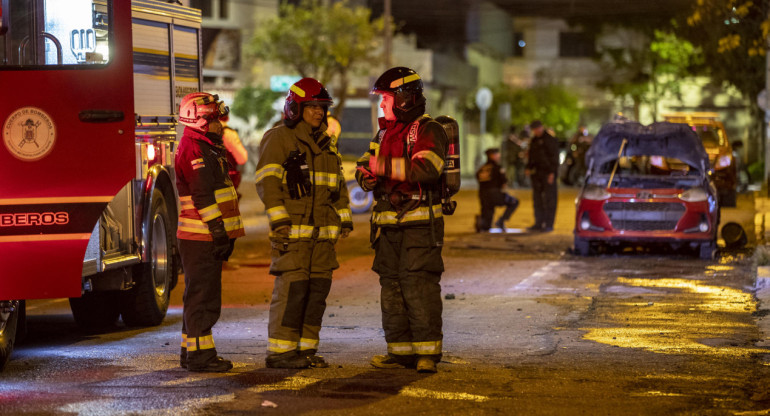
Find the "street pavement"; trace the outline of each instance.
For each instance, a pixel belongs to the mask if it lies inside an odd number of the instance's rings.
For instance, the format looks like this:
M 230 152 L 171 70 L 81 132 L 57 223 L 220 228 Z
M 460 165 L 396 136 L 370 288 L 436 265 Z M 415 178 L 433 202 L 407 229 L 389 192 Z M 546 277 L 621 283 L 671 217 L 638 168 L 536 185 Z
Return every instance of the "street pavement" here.
M 0 378 L 0 414 L 163 415 L 167 414 L 374 415 L 477 415 L 496 414 L 549 415 L 581 414 L 634 415 L 770 415 L 770 366 L 766 303 L 748 250 L 722 251 L 714 261 L 702 261 L 687 253 L 649 252 L 611 252 L 591 259 L 570 255 L 576 190 L 562 188 L 554 233 L 528 234 L 521 231 L 533 222 L 530 191 L 513 190 L 522 203 L 503 233 L 474 234 L 472 221 L 479 208 L 473 189 L 460 192 L 458 212 L 447 220 L 444 256 L 446 271 L 442 279 L 444 302 L 444 356 L 436 375 L 423 375 L 410 370 L 376 370 L 368 364 L 369 357 L 386 351 L 380 321 L 378 280 L 371 268 L 372 253 L 368 243 L 368 214 L 355 215 L 355 232 L 336 246 L 341 266 L 336 272 L 324 319 L 320 352 L 332 365 L 328 369 L 280 370 L 264 368 L 268 303 L 272 292 L 266 218 L 252 189 L 240 189 L 248 236 L 238 241 L 234 257 L 223 274 L 223 314 L 214 331 L 218 352 L 236 363 L 228 374 L 195 374 L 178 367 L 182 283 L 172 293 L 172 306 L 163 325 L 151 328 L 128 328 L 121 325 L 104 334 L 87 334 L 76 329 L 65 300 L 30 301 L 29 334 Z M 751 195 L 744 195 L 738 208 L 723 215 L 741 223 L 748 217 L 758 221 L 765 213 Z M 757 225 L 752 233 L 760 243 L 764 240 L 764 229 Z

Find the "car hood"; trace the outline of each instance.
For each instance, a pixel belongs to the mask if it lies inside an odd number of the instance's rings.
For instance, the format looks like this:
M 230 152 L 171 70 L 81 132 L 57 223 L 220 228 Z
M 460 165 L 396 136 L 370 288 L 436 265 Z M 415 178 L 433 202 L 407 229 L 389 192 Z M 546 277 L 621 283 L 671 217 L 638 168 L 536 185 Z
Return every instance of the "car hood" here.
M 655 155 L 676 158 L 705 173 L 709 165 L 709 158 L 699 136 L 686 124 L 663 122 L 654 123 L 646 126 L 636 122 L 623 122 L 621 123 L 609 123 L 603 126 L 594 139 L 590 148 L 586 154 L 586 162 L 591 169 L 597 169 L 606 163 L 617 159 L 623 140 L 628 139 L 623 152 L 623 156 L 632 156 Z

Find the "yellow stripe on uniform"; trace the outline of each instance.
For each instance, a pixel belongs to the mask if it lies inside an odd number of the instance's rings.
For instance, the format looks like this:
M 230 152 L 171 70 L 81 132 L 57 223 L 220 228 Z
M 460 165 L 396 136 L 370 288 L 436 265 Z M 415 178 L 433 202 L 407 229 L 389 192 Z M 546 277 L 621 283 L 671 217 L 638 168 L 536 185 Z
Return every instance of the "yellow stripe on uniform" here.
M 281 220 L 290 218 L 288 213 L 286 209 L 283 205 L 280 205 L 266 210 L 267 217 L 268 215 L 269 222 L 273 223 Z
M 430 219 L 430 213 L 427 206 L 421 206 L 413 210 L 408 212 L 402 217 L 400 221 L 396 218 L 398 214 L 394 211 L 385 211 L 373 212 L 373 222 L 378 225 L 392 225 L 417 221 L 426 221 Z M 443 215 L 440 205 L 433 205 L 434 218 L 441 218 Z
M 181 347 L 183 348 L 187 348 L 187 335 L 183 333 L 182 336 Z
M 179 222 L 178 229 L 186 232 L 202 234 L 209 234 L 208 226 L 202 220 L 180 217 Z M 240 217 L 223 218 L 226 231 L 234 231 L 244 227 Z
M 278 164 L 267 164 L 256 172 L 255 183 L 260 183 L 264 178 L 272 176 L 280 179 L 283 177 L 284 171 L 283 167 Z
M 194 209 L 194 205 L 192 201 L 192 196 L 182 196 L 180 197 L 181 209 L 183 210 L 190 209 Z
M 393 342 L 387 344 L 388 353 L 396 355 L 413 355 L 413 350 L 412 343 L 408 342 Z
M 342 209 L 336 210 L 338 215 L 340 216 L 340 218 L 341 222 L 352 222 L 352 213 L 350 208 L 344 208 Z
M 231 186 L 226 188 L 222 188 L 215 191 L 215 198 L 217 203 L 221 203 L 229 201 L 236 200 L 237 198 L 237 193 L 234 187 Z
M 207 222 L 216 218 L 223 216 L 217 204 L 213 204 L 209 206 L 197 211 L 203 222 Z
M 442 341 L 441 340 L 437 341 L 417 342 L 412 342 L 412 347 L 415 354 L 422 355 L 431 355 L 440 354 L 442 351 Z
M 314 185 L 319 186 L 325 186 L 336 189 L 338 182 L 338 176 L 336 173 L 320 172 L 315 172 L 314 179 Z
M 339 237 L 340 231 L 340 227 L 332 225 L 334 226 L 325 226 L 319 227 L 318 240 L 322 240 L 326 239 L 335 240 Z
M 318 350 L 319 340 L 317 339 L 300 338 L 299 345 L 300 350 L 308 350 L 313 349 Z
M 268 351 L 278 353 L 283 353 L 296 350 L 298 342 L 293 341 L 281 340 L 272 338 L 268 338 Z
M 412 156 L 412 161 L 416 158 L 421 158 L 426 160 L 432 164 L 439 173 L 443 172 L 444 164 L 444 160 L 434 152 L 428 150 L 424 150 L 416 153 Z
M 215 349 L 213 335 L 207 335 L 200 337 L 187 337 L 187 352 L 193 352 L 199 350 Z

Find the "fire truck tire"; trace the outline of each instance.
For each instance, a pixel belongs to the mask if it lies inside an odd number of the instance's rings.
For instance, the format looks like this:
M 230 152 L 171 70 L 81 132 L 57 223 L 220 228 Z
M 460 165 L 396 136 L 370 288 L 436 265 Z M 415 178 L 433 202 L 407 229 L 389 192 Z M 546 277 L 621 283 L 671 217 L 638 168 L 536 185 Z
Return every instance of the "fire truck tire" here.
M 10 358 L 16 338 L 19 313 L 19 308 L 17 308 L 12 312 L 4 312 L 0 311 L 0 371 L 2 371 Z
M 26 305 L 26 301 L 20 299 L 18 309 L 19 312 L 17 320 L 16 343 L 23 342 L 27 335 Z
M 88 332 L 102 332 L 113 328 L 119 316 L 118 299 L 119 292 L 113 291 L 106 291 L 104 292 L 97 292 L 85 293 L 81 298 L 69 298 L 70 305 L 76 324 L 82 329 Z
M 153 191 L 150 220 L 148 230 L 149 236 L 148 240 L 150 257 L 148 261 L 139 265 L 134 269 L 135 285 L 132 289 L 123 293 L 122 306 L 122 319 L 127 326 L 152 326 L 159 325 L 165 317 L 169 305 L 174 273 L 174 233 L 165 198 L 162 192 L 157 189 Z
M 349 196 L 351 212 L 357 214 L 368 212 L 372 207 L 374 202 L 373 193 L 364 191 L 357 182 L 356 180 L 349 180 L 346 184 L 349 192 Z

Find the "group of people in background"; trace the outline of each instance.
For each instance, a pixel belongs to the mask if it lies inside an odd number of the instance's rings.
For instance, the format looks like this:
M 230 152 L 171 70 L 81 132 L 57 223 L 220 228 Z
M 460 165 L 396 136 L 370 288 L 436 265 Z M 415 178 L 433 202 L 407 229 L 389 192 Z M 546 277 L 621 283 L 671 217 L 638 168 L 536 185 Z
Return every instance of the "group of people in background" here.
M 357 165 L 356 179 L 364 191 L 373 192 L 376 203 L 372 214 L 370 240 L 375 253 L 372 269 L 380 276 L 382 320 L 388 354 L 375 355 L 369 363 L 376 368 L 410 368 L 425 373 L 434 373 L 442 355 L 442 306 L 440 281 L 444 266 L 442 252 L 444 230 L 441 179 L 450 144 L 444 126 L 425 114 L 426 101 L 420 76 L 412 68 L 396 67 L 381 74 L 370 92 L 381 96 L 380 128 Z M 348 193 L 337 147 L 339 128 L 327 115 L 334 101 L 320 81 L 305 77 L 291 86 L 284 103 L 282 122 L 265 133 L 261 143 L 255 179 L 257 191 L 265 206 L 269 224 L 268 238 L 272 247 L 270 272 L 275 278 L 269 313 L 266 367 L 276 368 L 328 367 L 328 362 L 318 352 L 321 326 L 334 270 L 338 268 L 335 245 L 339 238 L 346 238 L 353 229 Z M 237 184 L 241 174 L 236 167 L 246 157 L 241 147 L 227 153 L 237 137 L 223 125 L 230 111 L 216 95 L 200 92 L 183 97 L 178 118 L 185 128 L 176 156 L 176 177 L 182 210 L 179 217 L 178 237 L 185 283 L 180 366 L 195 372 L 228 372 L 234 364 L 217 354 L 212 329 L 221 314 L 222 267 L 232 253 L 235 239 L 245 234 L 238 204 Z
M 571 184 L 585 169 L 583 158 L 586 150 L 592 140 L 585 127 L 581 126 L 567 144 L 567 155 L 564 166 L 560 167 L 560 152 L 558 140 L 548 131 L 540 120 L 535 120 L 517 134 L 516 127 L 511 127 L 502 143 L 502 148 L 488 148 L 485 153 L 488 160 L 476 171 L 476 177 L 479 184 L 479 200 L 482 209 L 476 221 L 476 232 L 486 232 L 495 227 L 505 233 L 505 225 L 519 205 L 518 199 L 507 192 L 508 184 L 520 188 L 531 186 L 534 212 L 534 223 L 526 229 L 531 232 L 548 232 L 553 231 L 558 199 L 557 182 L 561 179 L 563 183 Z M 497 220 L 493 221 L 495 208 L 505 206 L 505 210 Z

